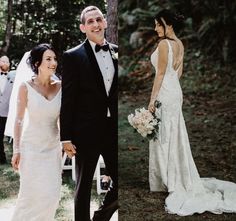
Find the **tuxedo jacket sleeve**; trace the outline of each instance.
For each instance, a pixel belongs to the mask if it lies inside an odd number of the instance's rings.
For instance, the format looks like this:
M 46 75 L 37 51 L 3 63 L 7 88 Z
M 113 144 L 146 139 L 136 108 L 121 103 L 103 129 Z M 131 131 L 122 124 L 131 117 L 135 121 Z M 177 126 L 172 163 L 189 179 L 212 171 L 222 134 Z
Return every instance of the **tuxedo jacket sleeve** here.
M 72 118 L 74 110 L 73 109 L 73 103 L 75 102 L 74 95 L 76 85 L 74 84 L 75 72 L 73 63 L 69 52 L 65 52 L 63 55 L 62 64 L 62 90 L 61 111 L 60 115 L 61 141 L 70 140 L 71 142 L 72 138 L 72 130 L 71 126 L 73 125 L 73 118 Z

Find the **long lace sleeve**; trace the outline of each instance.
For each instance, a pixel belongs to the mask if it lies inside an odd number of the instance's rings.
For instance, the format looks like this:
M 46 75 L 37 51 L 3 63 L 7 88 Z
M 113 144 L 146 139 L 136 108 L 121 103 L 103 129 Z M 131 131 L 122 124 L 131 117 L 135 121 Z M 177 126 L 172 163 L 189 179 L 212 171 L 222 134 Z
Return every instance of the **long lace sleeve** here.
M 23 125 L 24 122 L 23 122 L 25 111 L 25 110 L 27 103 L 27 88 L 25 84 L 22 84 L 19 88 L 19 90 L 17 100 L 16 114 L 14 130 L 13 150 L 13 154 L 20 153 L 20 146 L 21 136 Z

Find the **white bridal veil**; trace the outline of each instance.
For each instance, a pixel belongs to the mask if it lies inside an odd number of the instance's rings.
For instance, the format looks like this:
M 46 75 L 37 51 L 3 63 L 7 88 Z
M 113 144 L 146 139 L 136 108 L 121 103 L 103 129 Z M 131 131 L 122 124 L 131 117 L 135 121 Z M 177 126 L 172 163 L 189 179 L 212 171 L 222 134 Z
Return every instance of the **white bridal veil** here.
M 19 87 L 23 81 L 24 82 L 30 80 L 34 73 L 30 67 L 27 63 L 27 60 L 30 54 L 30 51 L 25 53 L 18 66 L 17 65 L 15 80 L 13 86 L 12 93 L 10 98 L 9 111 L 7 121 L 6 123 L 5 134 L 7 136 L 13 137 L 14 131 L 14 125 L 16 113 L 17 98 Z

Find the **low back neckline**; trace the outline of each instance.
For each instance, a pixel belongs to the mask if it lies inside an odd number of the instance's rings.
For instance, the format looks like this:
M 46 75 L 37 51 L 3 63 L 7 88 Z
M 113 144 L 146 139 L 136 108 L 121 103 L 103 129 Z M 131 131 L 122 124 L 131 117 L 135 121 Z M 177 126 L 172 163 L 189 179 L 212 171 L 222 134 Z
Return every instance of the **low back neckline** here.
M 170 67 L 177 73 L 178 73 L 180 66 L 181 68 L 181 63 L 179 63 L 176 70 L 174 69 L 173 64 L 173 59 L 174 61 L 173 56 L 174 56 L 173 51 L 171 44 L 167 38 L 166 40 L 168 45 L 169 51 L 170 52 L 172 53 L 168 53 L 168 63 L 169 61 L 169 56 L 171 56 L 170 59 L 171 62 Z

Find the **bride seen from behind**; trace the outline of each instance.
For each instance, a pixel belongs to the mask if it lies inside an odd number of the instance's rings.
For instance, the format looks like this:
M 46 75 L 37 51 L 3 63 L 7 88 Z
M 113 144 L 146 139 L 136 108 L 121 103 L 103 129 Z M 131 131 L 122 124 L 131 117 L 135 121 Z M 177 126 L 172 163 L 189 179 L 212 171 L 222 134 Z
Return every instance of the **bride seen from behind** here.
M 169 194 L 165 201 L 165 210 L 169 213 L 185 216 L 208 211 L 216 214 L 220 214 L 224 212 L 236 212 L 236 184 L 231 182 L 223 181 L 212 178 L 200 178 L 199 174 L 193 159 L 185 123 L 182 112 L 183 95 L 179 80 L 182 74 L 183 66 L 184 48 L 182 42 L 175 34 L 175 28 L 179 26 L 183 17 L 175 15 L 168 10 L 164 9 L 155 16 L 155 30 L 158 34 L 159 40 L 158 46 L 151 56 L 151 62 L 156 71 L 154 82 L 148 109 L 159 117 L 161 121 L 157 140 L 151 140 L 149 144 L 149 181 L 151 191 L 167 191 Z M 155 103 L 156 99 L 161 102 L 162 106 L 156 110 Z
M 19 88 L 17 103 L 17 109 L 15 123 L 13 149 L 12 165 L 15 170 L 19 170 L 20 178 L 20 187 L 17 202 L 12 221 L 29 220 L 41 221 L 44 220 L 50 221 L 54 220 L 55 213 L 59 203 L 61 183 L 61 149 L 59 135 L 58 121 L 61 103 L 61 83 L 56 80 L 52 80 L 51 77 L 55 72 L 57 67 L 56 51 L 48 44 L 40 44 L 32 49 L 29 56 L 28 61 L 35 75 L 32 79 L 21 84 Z M 23 127 L 24 123 L 24 114 L 28 115 L 28 124 Z

